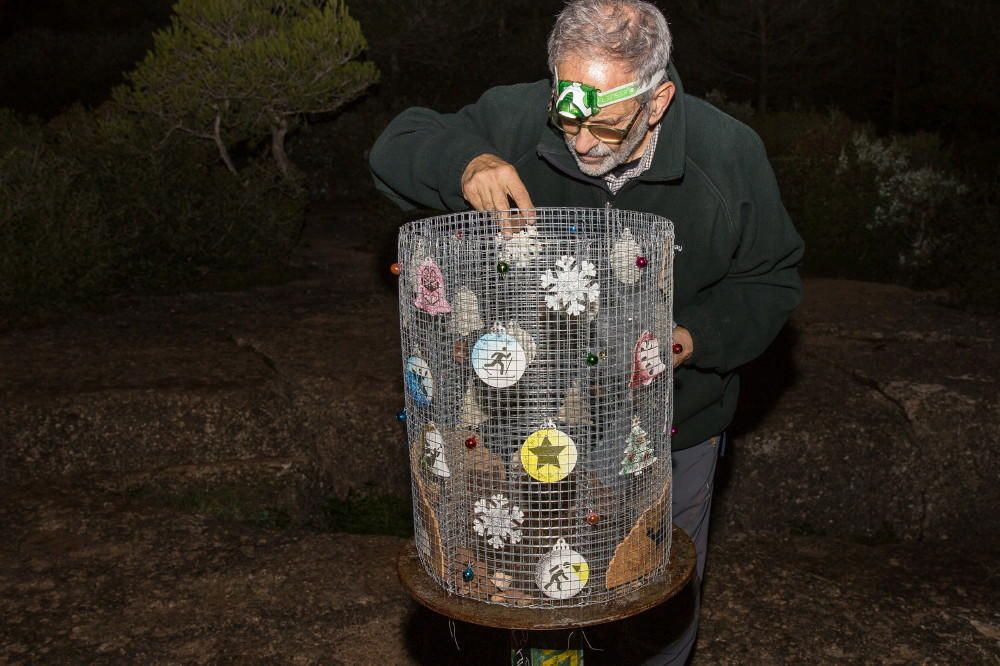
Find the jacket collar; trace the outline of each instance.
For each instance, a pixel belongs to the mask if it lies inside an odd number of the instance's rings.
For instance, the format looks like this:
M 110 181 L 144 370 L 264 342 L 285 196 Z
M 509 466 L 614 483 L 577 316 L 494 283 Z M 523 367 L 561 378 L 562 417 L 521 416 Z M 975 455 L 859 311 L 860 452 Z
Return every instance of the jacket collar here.
M 637 177 L 639 180 L 656 181 L 667 181 L 679 179 L 684 175 L 685 159 L 686 114 L 683 84 L 672 62 L 667 69 L 667 78 L 675 84 L 676 88 L 675 94 L 669 108 L 660 122 L 661 130 L 652 164 L 649 169 Z M 603 178 L 590 177 L 582 173 L 570 153 L 561 133 L 546 124 L 536 148 L 538 154 L 560 171 L 569 176 L 585 182 L 604 185 Z

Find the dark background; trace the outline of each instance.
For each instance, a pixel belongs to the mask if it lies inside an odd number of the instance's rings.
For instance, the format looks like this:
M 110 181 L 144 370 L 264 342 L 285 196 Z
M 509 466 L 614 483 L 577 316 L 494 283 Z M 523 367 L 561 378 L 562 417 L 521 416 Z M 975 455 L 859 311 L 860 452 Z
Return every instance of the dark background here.
M 960 167 L 993 170 L 998 144 L 994 128 L 1000 104 L 995 79 L 1000 67 L 1000 52 L 994 44 L 1000 29 L 1000 4 L 992 0 L 933 0 L 873 2 L 869 0 L 680 0 L 658 3 L 670 19 L 676 42 L 675 61 L 689 92 L 700 95 L 719 89 L 731 100 L 751 102 L 757 110 L 841 109 L 854 119 L 873 123 L 879 131 L 939 132 Z M 561 0 L 356 0 L 348 5 L 360 21 L 370 44 L 369 55 L 382 71 L 382 82 L 372 94 L 387 115 L 413 103 L 452 108 L 475 99 L 485 86 L 546 77 L 544 40 Z M 125 72 L 152 46 L 152 31 L 169 21 L 170 0 L 95 0 L 84 4 L 73 0 L 0 0 L 0 105 L 48 119 L 76 101 L 92 107 L 100 104 Z

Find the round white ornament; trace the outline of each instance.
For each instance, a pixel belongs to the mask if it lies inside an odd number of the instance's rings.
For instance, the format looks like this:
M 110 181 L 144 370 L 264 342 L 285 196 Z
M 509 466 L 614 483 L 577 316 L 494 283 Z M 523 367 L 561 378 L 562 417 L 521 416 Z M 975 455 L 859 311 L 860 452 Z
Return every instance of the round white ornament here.
M 575 596 L 586 586 L 589 578 L 589 567 L 584 557 L 570 547 L 561 537 L 550 552 L 541 558 L 536 566 L 535 582 L 544 595 L 554 599 L 565 599 Z
M 634 239 L 629 229 L 625 228 L 613 246 L 611 257 L 611 265 L 616 278 L 624 284 L 634 284 L 640 278 L 640 271 L 636 263 L 637 257 L 642 254 L 642 249 Z
M 524 350 L 515 338 L 502 329 L 481 336 L 473 347 L 471 354 L 472 365 L 478 377 L 487 385 L 496 388 L 506 388 L 517 382 L 523 374 L 528 364 Z

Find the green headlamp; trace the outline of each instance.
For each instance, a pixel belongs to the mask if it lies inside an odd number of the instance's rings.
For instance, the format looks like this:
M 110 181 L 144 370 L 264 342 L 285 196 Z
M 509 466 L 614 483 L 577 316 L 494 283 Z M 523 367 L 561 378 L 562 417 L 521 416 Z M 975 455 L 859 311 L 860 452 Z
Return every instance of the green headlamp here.
M 556 87 L 555 110 L 558 115 L 567 118 L 583 120 L 596 114 L 601 108 L 630 99 L 654 88 L 662 80 L 664 73 L 660 70 L 646 86 L 640 86 L 637 81 L 633 81 L 604 92 L 585 83 L 558 79 L 558 72 L 556 72 L 557 83 Z

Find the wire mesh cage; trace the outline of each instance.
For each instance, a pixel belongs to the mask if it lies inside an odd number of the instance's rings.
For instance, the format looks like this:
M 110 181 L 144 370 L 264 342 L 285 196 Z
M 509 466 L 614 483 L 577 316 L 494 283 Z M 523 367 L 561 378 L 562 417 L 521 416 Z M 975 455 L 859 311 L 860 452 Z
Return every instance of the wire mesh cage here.
M 418 220 L 402 226 L 399 239 L 401 338 L 417 552 L 427 573 L 450 593 L 507 606 L 558 607 L 605 603 L 661 576 L 669 560 L 671 527 L 670 427 L 672 420 L 672 268 L 674 237 L 672 222 L 658 216 L 615 209 L 541 208 L 517 212 L 465 212 Z M 506 238 L 497 233 L 503 218 L 518 229 Z

